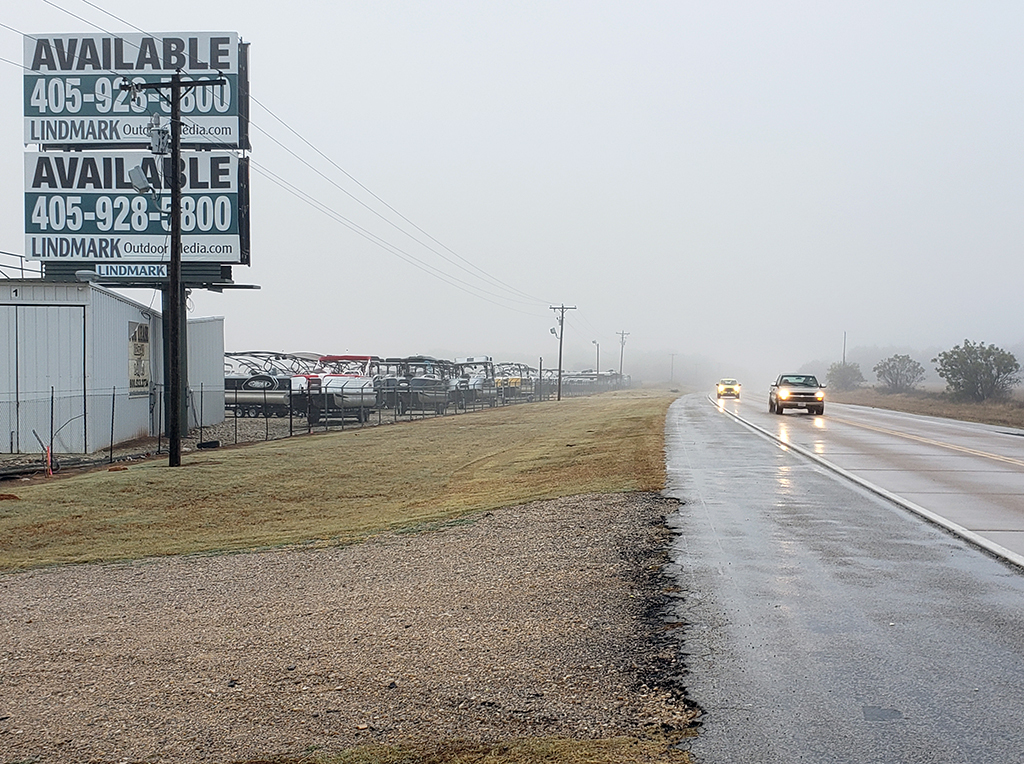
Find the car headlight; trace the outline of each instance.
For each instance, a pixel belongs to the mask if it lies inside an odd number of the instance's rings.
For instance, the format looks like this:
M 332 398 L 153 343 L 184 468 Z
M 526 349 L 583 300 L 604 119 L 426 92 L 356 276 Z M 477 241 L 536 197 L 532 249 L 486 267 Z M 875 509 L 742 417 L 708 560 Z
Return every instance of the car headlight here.
M 726 386 L 721 385 L 718 385 L 718 391 L 720 392 L 724 391 L 725 387 Z
M 778 390 L 778 397 L 785 400 L 790 396 L 790 391 L 785 389 Z
M 817 401 L 818 400 L 823 400 L 825 396 L 825 395 L 824 391 L 819 390 L 816 394 Z

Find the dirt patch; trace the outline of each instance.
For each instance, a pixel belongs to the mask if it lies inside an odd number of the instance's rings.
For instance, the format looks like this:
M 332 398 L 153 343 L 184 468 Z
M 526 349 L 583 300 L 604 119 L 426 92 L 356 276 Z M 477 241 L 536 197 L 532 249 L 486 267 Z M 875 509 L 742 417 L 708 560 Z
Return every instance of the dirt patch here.
M 0 577 L 0 754 L 4 761 L 218 762 L 341 749 L 361 744 L 459 740 L 483 742 L 516 738 L 561 737 L 573 739 L 686 735 L 692 714 L 676 685 L 678 651 L 667 649 L 654 604 L 661 600 L 666 515 L 676 503 L 649 493 L 571 497 L 503 509 L 413 533 L 386 534 L 349 547 L 168 558 L 126 564 L 61 567 Z M 666 745 L 666 761 L 679 759 Z

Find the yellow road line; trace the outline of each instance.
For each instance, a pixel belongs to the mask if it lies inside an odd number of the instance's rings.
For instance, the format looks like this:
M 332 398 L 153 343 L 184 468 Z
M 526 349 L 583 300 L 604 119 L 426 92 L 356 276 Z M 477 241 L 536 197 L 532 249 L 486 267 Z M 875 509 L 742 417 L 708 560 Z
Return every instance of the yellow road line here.
M 916 441 L 922 443 L 1010 464 L 1017 466 L 1024 467 L 1024 461 L 1017 459 L 931 439 L 885 428 L 865 424 L 830 415 L 829 420 L 861 428 Z

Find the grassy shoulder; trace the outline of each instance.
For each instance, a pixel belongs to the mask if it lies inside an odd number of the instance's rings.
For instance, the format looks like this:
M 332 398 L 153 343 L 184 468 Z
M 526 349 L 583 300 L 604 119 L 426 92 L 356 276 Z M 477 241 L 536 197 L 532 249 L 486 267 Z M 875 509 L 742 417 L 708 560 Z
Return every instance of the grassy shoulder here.
M 908 393 L 887 393 L 871 388 L 859 388 L 855 390 L 842 392 L 829 389 L 828 399 L 838 403 L 847 403 L 923 415 L 947 418 L 1024 429 L 1024 403 L 1017 399 L 981 402 L 955 401 L 943 393 L 916 391 Z
M 170 469 L 163 460 L 10 486 L 6 491 L 17 498 L 0 503 L 0 572 L 48 565 L 134 559 L 153 556 L 239 550 L 291 544 L 352 542 L 381 531 L 451 519 L 469 513 L 531 501 L 586 493 L 660 490 L 664 483 L 663 429 L 667 408 L 676 395 L 667 391 L 641 390 L 495 409 L 457 416 L 297 438 L 187 455 L 181 468 Z

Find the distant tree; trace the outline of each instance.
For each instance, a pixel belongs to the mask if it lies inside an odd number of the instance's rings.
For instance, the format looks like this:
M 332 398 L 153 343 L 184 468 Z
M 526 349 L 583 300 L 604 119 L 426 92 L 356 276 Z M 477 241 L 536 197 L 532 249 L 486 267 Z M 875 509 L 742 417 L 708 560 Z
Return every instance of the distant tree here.
M 872 368 L 884 391 L 895 393 L 910 391 L 925 378 L 925 369 L 921 364 L 907 355 L 896 354 L 879 362 Z
M 858 363 L 847 363 L 837 362 L 829 366 L 826 377 L 828 385 L 839 391 L 847 391 L 855 388 L 865 381 Z
M 965 339 L 964 343 L 946 351 L 941 352 L 932 360 L 940 377 L 946 381 L 948 391 L 956 398 L 975 401 L 982 401 L 992 398 L 1006 397 L 1013 387 L 1020 383 L 1020 365 L 1013 354 L 991 344 L 987 346 L 983 343 L 973 343 Z

